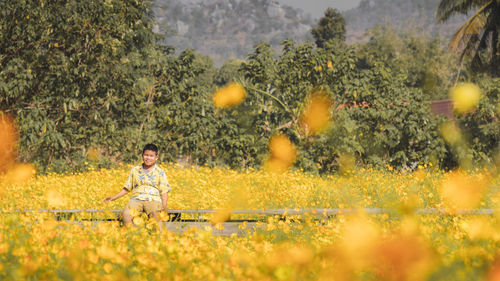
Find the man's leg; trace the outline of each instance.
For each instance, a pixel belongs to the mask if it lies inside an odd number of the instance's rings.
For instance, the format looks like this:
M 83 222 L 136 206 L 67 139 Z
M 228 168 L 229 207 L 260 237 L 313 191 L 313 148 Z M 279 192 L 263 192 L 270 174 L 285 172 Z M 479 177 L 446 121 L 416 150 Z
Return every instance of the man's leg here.
M 123 220 L 126 226 L 128 226 L 132 224 L 132 217 L 130 213 L 130 209 L 128 208 L 126 208 L 123 213 Z
M 159 202 L 153 201 L 151 201 L 146 204 L 145 205 L 145 210 L 150 218 L 154 218 L 159 225 L 160 225 L 160 229 L 162 229 L 162 225 L 160 220 L 158 216 L 158 212 L 160 212 L 162 208 L 161 203 Z
M 134 209 L 138 211 L 138 212 L 142 212 L 144 208 L 144 206 L 142 201 L 130 200 L 125 209 L 123 215 L 123 220 L 126 226 L 133 225 L 133 218 L 131 213 L 130 212 L 131 209 Z

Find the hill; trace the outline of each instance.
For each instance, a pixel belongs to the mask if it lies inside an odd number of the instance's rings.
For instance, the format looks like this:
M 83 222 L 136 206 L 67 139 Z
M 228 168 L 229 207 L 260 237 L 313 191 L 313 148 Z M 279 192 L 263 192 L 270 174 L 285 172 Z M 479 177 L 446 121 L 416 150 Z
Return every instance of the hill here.
M 268 42 L 275 48 L 279 48 L 279 44 L 286 38 L 291 38 L 299 42 L 306 40 L 312 40 L 310 30 L 314 22 L 311 18 L 300 11 L 289 6 L 281 5 L 276 1 L 270 0 L 228 0 L 188 1 L 166 0 L 157 0 L 155 12 L 157 21 L 175 31 L 166 39 L 165 43 L 173 46 L 180 50 L 192 48 L 201 53 L 212 57 L 217 63 L 231 57 L 244 58 L 250 52 L 255 45 L 263 41 Z
M 374 27 L 378 24 L 387 23 L 402 29 L 415 30 L 423 33 L 429 36 L 439 36 L 445 38 L 450 38 L 454 33 L 465 21 L 468 16 L 456 16 L 444 23 L 437 23 L 435 19 L 435 12 L 439 4 L 440 0 L 420 0 L 416 1 L 406 0 L 362 0 L 356 8 L 346 11 L 342 13 L 346 21 L 347 37 L 347 42 L 350 43 L 356 42 L 364 39 L 364 34 L 366 30 Z
M 175 47 L 179 51 L 189 48 L 193 48 L 198 52 L 212 57 L 218 64 L 229 58 L 245 58 L 255 45 L 261 42 L 268 42 L 279 51 L 281 42 L 287 38 L 291 38 L 298 42 L 309 40 L 314 41 L 309 31 L 317 24 L 317 19 L 313 19 L 307 14 L 298 9 L 280 4 L 274 0 L 192 0 L 188 1 L 166 0 L 155 0 L 155 14 L 160 26 L 168 28 L 168 37 L 164 43 Z M 346 18 L 347 30 L 347 42 L 352 43 L 364 40 L 365 31 L 381 23 L 388 23 L 403 30 L 415 30 L 430 36 L 439 36 L 448 38 L 465 22 L 466 16 L 456 16 L 446 23 L 440 24 L 436 23 L 434 15 L 440 0 L 362 0 L 358 7 L 341 13 Z

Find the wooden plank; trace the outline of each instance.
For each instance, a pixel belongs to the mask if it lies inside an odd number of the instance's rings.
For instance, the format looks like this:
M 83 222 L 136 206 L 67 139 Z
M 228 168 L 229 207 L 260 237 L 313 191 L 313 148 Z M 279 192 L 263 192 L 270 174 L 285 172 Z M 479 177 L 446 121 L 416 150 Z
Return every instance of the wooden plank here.
M 209 222 L 161 222 L 162 228 L 175 233 L 181 234 L 193 228 L 204 231 L 210 231 L 212 235 L 221 236 L 230 236 L 234 234 L 241 237 L 246 236 L 254 232 L 259 228 L 264 228 L 268 225 L 264 223 L 248 222 L 226 222 L 215 225 Z M 109 223 L 105 221 L 94 221 L 89 227 L 94 228 L 100 224 Z M 83 223 L 79 221 L 66 221 L 71 224 L 75 224 L 81 227 L 84 227 Z
M 329 216 L 343 214 L 352 214 L 362 212 L 369 214 L 391 214 L 396 212 L 395 210 L 380 208 L 313 208 L 309 209 L 236 209 L 231 211 L 231 214 L 238 215 L 253 215 L 272 216 L 276 215 L 281 216 L 305 215 L 320 216 Z M 42 209 L 32 210 L 26 209 L 8 212 L 0 211 L 4 213 L 13 213 L 44 212 L 60 214 L 94 213 L 113 213 L 119 216 L 123 211 L 123 209 Z M 218 210 L 212 209 L 169 209 L 166 211 L 170 214 L 184 214 L 197 215 L 212 214 L 218 212 Z M 484 214 L 491 215 L 494 213 L 494 209 L 468 209 L 466 210 L 458 210 L 456 214 Z M 415 210 L 415 213 L 420 214 L 447 214 L 446 210 L 433 208 L 423 208 Z
M 208 222 L 164 222 L 163 225 L 170 231 L 177 233 L 182 233 L 186 231 L 191 228 L 195 228 L 201 230 L 205 230 L 209 229 L 213 235 L 224 236 L 229 236 L 233 234 L 240 236 L 246 236 L 250 232 L 254 232 L 257 228 L 257 222 L 249 222 L 245 224 L 245 228 L 243 230 L 243 223 L 239 222 L 227 222 L 221 223 L 216 226 Z

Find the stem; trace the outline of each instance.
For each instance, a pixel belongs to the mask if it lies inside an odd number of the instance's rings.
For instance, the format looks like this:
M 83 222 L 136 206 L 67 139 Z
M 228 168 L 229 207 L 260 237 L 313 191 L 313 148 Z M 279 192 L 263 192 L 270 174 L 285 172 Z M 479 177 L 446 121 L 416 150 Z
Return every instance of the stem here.
M 291 115 L 292 115 L 292 117 L 295 121 L 295 117 L 292 111 L 283 103 L 277 98 L 274 96 L 266 92 L 256 88 L 254 88 L 250 86 L 246 86 L 246 88 L 247 88 L 254 91 L 262 94 L 273 99 L 274 100 L 286 111 Z

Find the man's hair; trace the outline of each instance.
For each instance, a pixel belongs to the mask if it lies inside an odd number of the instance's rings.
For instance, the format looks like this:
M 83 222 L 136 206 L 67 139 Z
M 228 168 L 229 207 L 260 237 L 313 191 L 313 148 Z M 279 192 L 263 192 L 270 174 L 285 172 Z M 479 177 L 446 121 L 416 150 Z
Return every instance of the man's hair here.
M 158 156 L 158 147 L 154 144 L 148 143 L 150 144 L 146 144 L 143 149 L 142 153 L 143 155 L 146 150 L 154 151 Z

